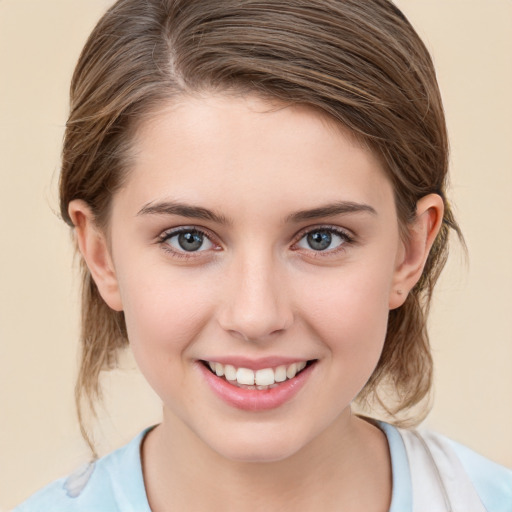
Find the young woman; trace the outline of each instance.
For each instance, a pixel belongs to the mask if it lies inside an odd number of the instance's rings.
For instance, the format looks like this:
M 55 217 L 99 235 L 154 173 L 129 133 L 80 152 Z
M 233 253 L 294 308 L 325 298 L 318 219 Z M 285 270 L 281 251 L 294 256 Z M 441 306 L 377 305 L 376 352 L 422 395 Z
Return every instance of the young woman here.
M 401 12 L 387 0 L 273 0 L 119 0 L 99 22 L 82 52 L 72 83 L 71 111 L 65 138 L 60 188 L 62 217 L 73 227 L 83 262 L 82 360 L 78 386 L 79 405 L 96 402 L 99 372 L 115 363 L 117 351 L 129 344 L 141 371 L 163 402 L 163 423 L 142 432 L 132 443 L 40 491 L 16 510 L 112 511 L 235 510 L 465 511 L 507 511 L 512 507 L 512 473 L 437 435 L 406 430 L 352 413 L 352 403 L 379 403 L 402 417 L 428 396 L 432 378 L 432 363 L 425 323 L 433 288 L 446 259 L 449 230 L 461 235 L 446 198 L 448 145 L 441 101 L 429 53 Z

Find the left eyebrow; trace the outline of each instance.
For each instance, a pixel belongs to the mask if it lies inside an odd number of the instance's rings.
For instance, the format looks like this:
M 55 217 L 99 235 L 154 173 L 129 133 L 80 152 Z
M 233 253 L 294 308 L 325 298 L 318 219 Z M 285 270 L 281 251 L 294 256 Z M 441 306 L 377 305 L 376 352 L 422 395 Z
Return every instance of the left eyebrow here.
M 366 204 L 347 201 L 328 204 L 312 209 L 298 211 L 286 217 L 286 222 L 298 222 L 326 217 L 330 217 L 338 215 L 342 215 L 365 212 L 373 215 L 377 215 L 376 210 L 371 206 Z

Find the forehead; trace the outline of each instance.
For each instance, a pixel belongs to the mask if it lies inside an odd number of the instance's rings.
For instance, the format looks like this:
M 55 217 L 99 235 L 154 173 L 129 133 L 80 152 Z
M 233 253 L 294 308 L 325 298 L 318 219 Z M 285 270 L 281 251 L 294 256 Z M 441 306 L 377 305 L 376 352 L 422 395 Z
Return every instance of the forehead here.
M 391 192 L 391 186 L 377 157 L 360 143 L 348 130 L 311 107 L 272 102 L 253 96 L 210 95 L 206 96 L 183 97 L 164 106 L 143 122 L 135 137 L 132 156 L 132 163 L 125 189 L 131 189 L 133 199 L 143 203 L 167 196 L 174 198 L 213 203 L 227 208 L 257 198 L 263 206 L 275 207 L 298 202 L 314 203 L 344 200 L 364 202 L 378 202 Z

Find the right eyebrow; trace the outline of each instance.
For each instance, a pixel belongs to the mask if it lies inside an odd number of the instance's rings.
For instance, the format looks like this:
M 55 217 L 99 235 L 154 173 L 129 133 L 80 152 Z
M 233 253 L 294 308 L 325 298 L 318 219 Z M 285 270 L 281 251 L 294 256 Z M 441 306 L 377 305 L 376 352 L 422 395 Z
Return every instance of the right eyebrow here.
M 187 204 L 173 201 L 165 201 L 163 202 L 153 203 L 151 202 L 145 205 L 137 214 L 137 216 L 146 215 L 176 215 L 189 218 L 207 220 L 220 224 L 227 225 L 232 223 L 223 215 L 215 212 L 206 208 Z

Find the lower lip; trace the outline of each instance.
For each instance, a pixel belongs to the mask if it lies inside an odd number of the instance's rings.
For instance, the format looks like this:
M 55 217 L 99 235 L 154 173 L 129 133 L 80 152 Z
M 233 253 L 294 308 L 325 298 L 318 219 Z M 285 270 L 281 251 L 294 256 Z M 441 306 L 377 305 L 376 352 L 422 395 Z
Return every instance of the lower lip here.
M 275 387 L 264 390 L 253 390 L 244 388 L 240 388 L 229 383 L 223 378 L 218 377 L 205 367 L 203 363 L 199 362 L 197 363 L 206 381 L 215 394 L 225 402 L 236 408 L 248 411 L 263 411 L 277 408 L 289 401 L 302 389 L 316 364 L 309 365 L 294 378 L 279 384 Z

